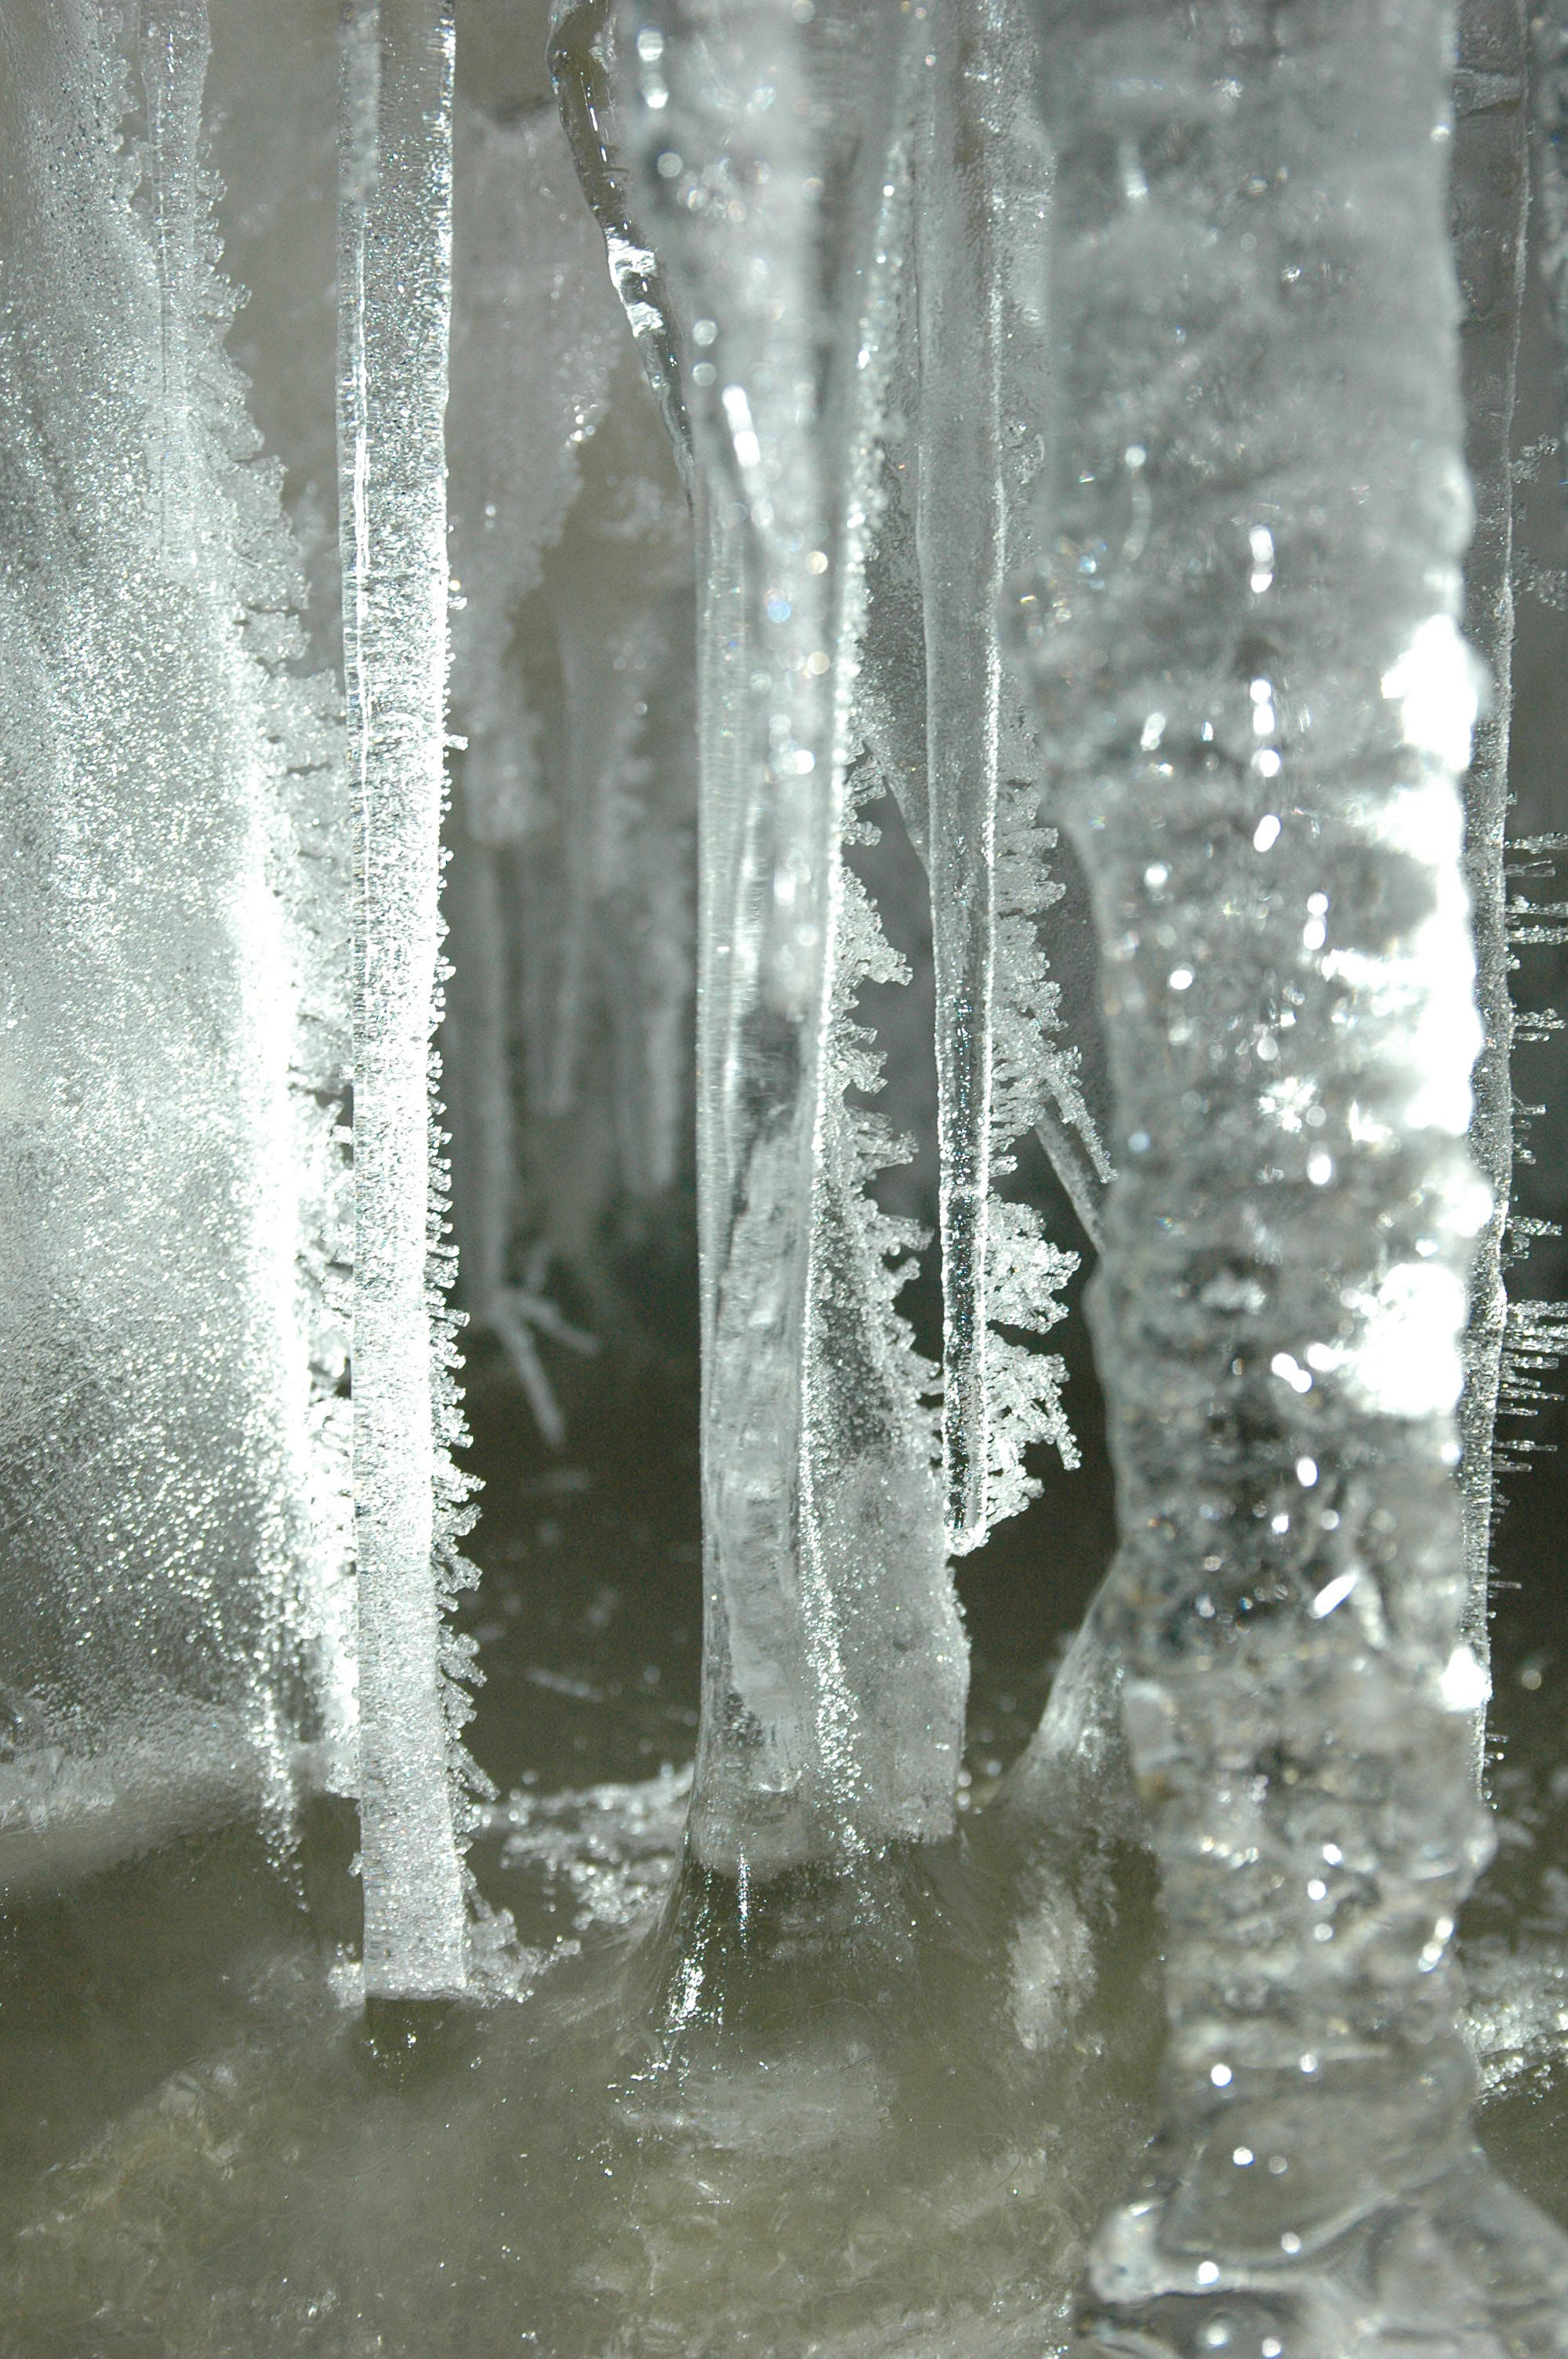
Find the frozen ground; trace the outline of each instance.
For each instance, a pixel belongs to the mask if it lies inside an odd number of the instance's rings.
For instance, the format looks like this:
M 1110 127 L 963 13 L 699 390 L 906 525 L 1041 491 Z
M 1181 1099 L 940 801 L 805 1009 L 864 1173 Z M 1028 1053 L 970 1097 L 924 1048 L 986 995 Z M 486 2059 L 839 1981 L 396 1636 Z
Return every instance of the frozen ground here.
M 499 1378 L 479 1391 L 479 1450 L 492 1477 L 481 1589 L 470 1613 L 487 1669 L 477 1747 L 503 1792 L 474 1852 L 481 1887 L 516 1918 L 526 1995 L 424 2033 L 400 2061 L 371 2055 L 355 2005 L 356 1897 L 346 1814 L 321 1804 L 310 1818 L 296 1890 L 273 1877 L 248 1831 L 205 1836 L 17 1912 L 0 1950 L 0 2352 L 11 2359 L 446 2359 L 518 2351 L 583 2359 L 757 2351 L 784 2359 L 1045 2354 L 1065 2345 L 1061 2310 L 1089 2226 L 1122 2183 L 1145 2125 L 1153 2060 L 1152 1921 L 1142 1864 L 1070 1830 L 1022 1834 L 992 1801 L 1038 1711 L 1054 1643 L 1044 1552 L 1055 1546 L 1061 1614 L 1072 1614 L 1106 1535 L 1096 1474 L 1057 1482 L 1000 1562 L 978 1560 L 966 1600 L 978 1653 L 965 1817 L 955 1843 L 837 1886 L 796 1878 L 760 1896 L 689 1876 L 670 1911 L 697 1694 L 697 1496 L 687 1440 L 622 1427 L 622 1454 L 555 1465 L 516 1449 L 519 1401 Z M 1561 2218 L 1568 2212 L 1568 1784 L 1558 1752 L 1568 1653 L 1552 1636 L 1552 1600 L 1520 1568 L 1550 1561 L 1553 1486 L 1542 1481 L 1503 1527 L 1513 1559 L 1498 1619 L 1501 1852 L 1465 1926 L 1488 2082 L 1482 2132 L 1517 2182 Z

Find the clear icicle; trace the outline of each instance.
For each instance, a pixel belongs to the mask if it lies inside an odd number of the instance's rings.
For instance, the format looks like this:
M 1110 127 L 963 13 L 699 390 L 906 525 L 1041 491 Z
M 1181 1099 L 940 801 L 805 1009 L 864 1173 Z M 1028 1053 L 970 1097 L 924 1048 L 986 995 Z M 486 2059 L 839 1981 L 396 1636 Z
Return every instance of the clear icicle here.
M 401 2000 L 449 1996 L 466 1985 L 460 1759 L 452 1725 L 463 1716 L 454 1643 L 442 1628 L 450 1591 L 463 1572 L 455 1550 L 460 1488 L 449 1454 L 456 1431 L 449 1322 L 442 1299 L 443 1179 L 432 1141 L 430 1038 L 438 991 L 439 836 L 443 809 L 448 581 L 443 427 L 449 333 L 453 29 L 450 0 L 351 0 L 343 23 L 341 153 L 341 501 L 351 775 L 355 807 L 358 1004 L 354 1049 L 353 1468 L 359 1603 L 360 1784 L 366 1995 Z
M 1055 145 L 1050 543 L 1033 612 L 1036 687 L 1050 780 L 1093 886 L 1102 952 L 1119 1150 L 1094 1310 L 1118 1473 L 1120 1547 L 1099 1614 L 1124 1661 L 1123 1712 L 1162 1879 L 1169 2034 L 1162 2123 L 1134 2198 L 1098 2234 L 1082 2300 L 1081 2349 L 1148 2357 L 1244 2346 L 1315 2359 L 1387 2349 L 1445 2358 L 1458 2347 L 1548 2356 L 1568 2350 L 1568 2239 L 1489 2173 L 1467 2125 L 1475 2082 L 1450 1953 L 1455 1914 L 1491 1840 L 1473 1781 L 1473 1725 L 1485 1672 L 1463 1637 L 1468 1590 L 1455 1465 L 1465 1288 L 1488 1194 L 1465 1148 L 1478 1025 L 1461 842 L 1475 669 L 1456 630 L 1465 531 L 1456 296 L 1444 217 L 1449 12 L 1428 0 L 1286 13 L 1261 0 L 1191 12 L 1147 0 L 1056 0 L 1044 13 L 1044 100 Z
M 557 0 L 552 11 L 549 61 L 557 103 L 583 190 L 604 238 L 611 281 L 632 332 L 647 383 L 656 400 L 683 485 L 692 490 L 692 434 L 676 335 L 659 258 L 638 230 L 627 167 L 619 149 L 614 65 L 617 36 L 615 0 Z
M 1037 766 L 1000 643 L 1003 582 L 1026 552 L 1026 475 L 1016 417 L 1037 408 L 1044 392 L 1043 306 L 1030 282 L 1039 250 L 1050 162 L 1032 106 L 1035 65 L 1029 19 L 1008 0 L 959 0 L 933 20 L 925 114 L 915 165 L 919 387 L 914 534 L 924 614 L 928 863 L 935 984 L 944 1328 L 943 1464 L 948 1545 L 966 1551 L 1036 1494 L 1023 1461 L 1029 1444 L 1049 1439 L 1070 1465 L 1077 1456 L 1059 1395 L 1064 1365 L 1019 1339 L 1048 1329 L 1063 1313 L 1058 1293 L 1076 1260 L 1047 1242 L 1038 1214 L 1000 1194 L 1017 1141 L 1038 1122 L 1087 1213 L 1108 1167 L 1075 1073 L 1075 1047 L 1062 1038 L 1059 995 L 1041 952 L 1038 922 L 1064 895 L 1046 858 L 1052 841 L 1037 823 Z
M 843 869 L 849 701 L 858 650 L 872 403 L 877 397 L 875 296 L 905 26 L 895 13 L 859 5 L 820 6 L 806 22 L 772 5 L 694 3 L 628 20 L 640 97 L 637 193 L 655 234 L 623 234 L 647 262 L 638 299 L 669 283 L 689 388 L 703 597 L 698 650 L 703 814 L 698 1146 L 704 1325 L 704 1491 L 708 1610 L 704 1709 L 692 1826 L 704 1864 L 762 1873 L 801 1858 L 950 1825 L 963 1694 L 962 1641 L 944 1568 L 914 1371 L 888 1362 L 888 1246 L 862 1194 L 867 1171 L 845 1108 L 848 1006 L 877 962 Z M 596 109 L 589 186 L 613 153 Z
M 943 300 L 926 299 L 924 332 L 943 342 L 943 309 L 967 305 L 969 316 L 946 331 L 960 372 L 971 371 L 976 303 L 1001 324 L 1000 485 L 986 494 L 981 514 L 1001 522 L 1010 567 L 1026 567 L 1033 540 L 1033 439 L 1020 429 L 1044 399 L 1040 212 L 1049 167 L 1033 113 L 1029 26 L 1015 9 L 989 8 L 978 29 L 972 15 L 946 30 L 946 65 L 949 85 L 962 43 L 978 50 L 976 89 L 944 87 L 944 120 L 954 137 L 937 137 L 930 74 L 919 77 L 917 103 L 890 161 L 888 351 L 879 358 L 887 380 L 869 511 L 864 627 L 850 736 L 865 745 L 894 797 L 914 849 L 930 865 L 926 625 L 918 527 L 923 442 L 929 434 L 936 489 L 925 504 L 927 567 L 941 570 L 945 556 L 935 530 L 943 475 L 964 448 L 950 434 L 952 401 L 935 392 L 923 425 L 921 375 L 936 376 L 936 351 L 922 352 L 915 219 L 952 207 L 955 170 L 962 158 L 969 201 L 983 174 L 991 281 L 956 267 L 951 237 L 925 237 L 938 281 L 950 274 Z M 996 1020 L 1020 1042 L 1027 1034 L 1031 1101 L 1021 1127 L 1034 1125 L 1090 1243 L 1098 1245 L 1098 1210 L 1110 1169 L 1107 1149 L 1108 1095 L 1098 994 L 1098 963 L 1086 881 L 1076 858 L 1037 825 L 1038 753 L 1024 722 L 1022 684 L 1003 671 L 997 789 L 1003 866 L 1015 865 L 1011 908 L 1000 910 Z M 973 673 L 946 666 L 946 701 L 968 700 L 970 734 L 995 669 L 990 654 Z M 948 597 L 967 634 L 994 646 L 998 625 L 954 590 Z M 948 715 L 939 731 L 962 770 L 969 773 L 962 719 Z M 1000 1153 L 1011 1151 L 1021 1133 L 1002 1126 L 1019 1109 L 1013 1095 L 992 1116 Z M 1013 862 L 1010 838 L 1030 839 L 1028 858 Z M 1036 990 L 1041 951 L 1050 977 L 1048 995 Z M 1020 939 L 1022 962 L 1006 952 Z
M 1002 668 L 997 624 L 1007 562 L 1002 452 L 1003 275 L 998 245 L 1006 234 L 993 181 L 995 82 L 1001 68 L 994 14 L 983 3 L 943 8 L 934 19 L 930 109 L 918 165 L 924 198 L 916 212 L 919 299 L 921 458 L 915 525 L 924 608 L 927 709 L 928 853 L 935 988 L 944 1326 L 943 1442 L 945 1511 L 950 1546 L 968 1549 L 986 1538 L 993 1389 L 987 1383 L 996 938 L 996 807 L 1002 747 Z
M 1465 302 L 1460 344 L 1466 421 L 1465 458 L 1476 504 L 1476 524 L 1465 562 L 1465 631 L 1491 674 L 1492 694 L 1478 720 L 1465 788 L 1465 869 L 1476 955 L 1476 991 L 1485 1039 L 1471 1079 L 1476 1100 L 1469 1145 L 1492 1195 L 1491 1212 L 1478 1237 L 1471 1276 L 1461 1422 L 1463 1489 L 1469 1590 L 1464 1636 L 1479 1662 L 1489 1659 L 1488 1594 L 1496 1429 L 1509 1307 L 1502 1272 L 1513 1163 L 1512 1035 L 1505 862 L 1513 627 L 1512 561 L 1514 489 L 1511 435 L 1523 290 L 1529 158 L 1526 82 L 1528 36 L 1520 0 L 1460 0 L 1452 201 L 1456 264 Z M 1476 1713 L 1477 1759 L 1484 1736 L 1485 1714 Z
M 906 118 L 888 160 L 883 345 L 877 358 L 883 386 L 868 506 L 862 635 L 853 693 L 852 742 L 862 744 L 894 799 L 910 842 L 923 864 L 929 863 L 930 837 L 926 733 L 927 714 L 925 630 L 916 509 L 919 480 L 920 370 L 918 281 L 915 265 L 916 191 L 914 165 L 929 103 L 926 73 L 915 78 Z

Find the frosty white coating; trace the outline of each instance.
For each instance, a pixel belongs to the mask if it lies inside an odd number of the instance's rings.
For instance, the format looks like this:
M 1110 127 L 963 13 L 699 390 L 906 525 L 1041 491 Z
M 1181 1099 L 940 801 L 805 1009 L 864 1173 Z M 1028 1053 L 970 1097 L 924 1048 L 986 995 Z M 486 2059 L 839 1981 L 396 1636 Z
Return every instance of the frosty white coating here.
M 344 1574 L 343 1332 L 330 1270 L 341 1247 L 337 1103 L 345 1055 L 332 685 L 302 666 L 297 559 L 223 342 L 236 299 L 216 267 L 211 186 L 198 141 L 209 26 L 198 0 L 111 16 L 82 0 L 6 9 L 0 112 L 8 179 L 0 238 L 0 842 L 5 959 L 0 1064 L 5 1219 L 0 1226 L 0 1512 L 7 1535 L 4 1708 L 17 1729 L 27 1825 L 104 1856 L 137 1841 L 136 1765 L 164 1750 L 160 1812 L 169 1826 L 209 1819 L 240 1790 L 286 1823 L 297 1745 L 325 1737 L 341 1773 L 351 1712 L 351 1605 Z M 56 1749 L 95 1757 L 92 1778 L 28 1777 Z
M 464 1891 L 460 1855 L 464 1645 L 443 1629 L 444 1611 L 466 1571 L 457 1552 L 464 1490 L 449 1454 L 458 1430 L 450 1318 L 445 1308 L 444 1175 L 432 1133 L 430 1033 L 437 1008 L 440 822 L 444 799 L 448 580 L 443 426 L 450 317 L 452 23 L 449 0 L 357 0 L 343 17 L 340 180 L 340 462 L 349 754 L 355 821 L 353 1494 L 359 1610 L 359 1785 L 364 1912 L 363 1973 L 367 1995 L 403 2000 L 449 1997 L 466 1985 Z
M 1476 996 L 1485 1038 L 1472 1075 L 1471 1150 L 1492 1194 L 1489 1215 L 1476 1240 L 1465 1342 L 1465 1386 L 1461 1406 L 1462 1469 L 1469 1594 L 1465 1623 L 1465 1641 L 1483 1664 L 1490 1654 L 1487 1609 L 1497 1429 L 1509 1321 L 1504 1265 L 1525 1257 L 1529 1244 L 1509 1223 L 1515 1117 L 1510 1070 L 1514 1037 L 1505 864 L 1514 635 L 1512 429 L 1523 291 L 1529 168 L 1524 75 L 1527 36 L 1521 0 L 1465 0 L 1458 12 L 1451 211 L 1454 257 L 1462 295 L 1460 353 L 1465 418 L 1465 456 L 1476 512 L 1465 565 L 1465 629 L 1490 675 L 1465 781 L 1465 871 L 1476 957 Z M 1509 1386 L 1502 1406 L 1517 1414 L 1516 1387 Z M 1477 1756 L 1485 1723 L 1477 1713 Z

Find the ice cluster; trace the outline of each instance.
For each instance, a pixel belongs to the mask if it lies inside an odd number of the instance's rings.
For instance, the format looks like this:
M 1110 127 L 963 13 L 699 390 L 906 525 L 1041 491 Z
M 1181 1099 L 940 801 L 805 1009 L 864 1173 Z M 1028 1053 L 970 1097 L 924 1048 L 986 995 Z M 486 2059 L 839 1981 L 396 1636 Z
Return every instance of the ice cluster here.
M 0 1486 L 5 1528 L 0 1863 L 39 1844 L 88 1861 L 233 1810 L 259 1809 L 284 1853 L 300 1791 L 358 1800 L 368 1995 L 449 2001 L 481 1984 L 505 1930 L 481 1926 L 464 1857 L 483 1782 L 463 1748 L 473 1647 L 452 1632 L 469 1505 L 453 1301 L 506 1353 L 548 1441 L 565 1423 L 540 1339 L 587 1355 L 617 1332 L 609 1207 L 676 1201 L 693 1100 L 702 1364 L 704 1693 L 676 1911 L 807 1873 L 854 1878 L 954 1831 L 968 1671 L 952 1566 L 1035 1496 L 1042 1444 L 1076 1462 L 1054 1330 L 1086 1246 L 1121 1544 L 1012 1793 L 1015 1810 L 1072 1807 L 1158 1864 L 1169 2022 L 1156 2140 L 1089 2254 L 1077 2321 L 1086 2355 L 1480 2359 L 1568 2354 L 1568 2244 L 1480 2158 L 1452 1940 L 1492 1836 L 1479 1792 L 1491 1519 L 1497 1416 L 1538 1408 L 1564 1321 L 1505 1288 L 1532 1226 L 1510 1216 L 1514 952 L 1563 936 L 1563 908 L 1532 897 L 1555 842 L 1507 842 L 1515 394 L 1533 87 L 1548 281 L 1568 277 L 1568 31 L 1503 1 L 1135 0 L 574 0 L 545 23 L 482 0 L 288 0 L 276 20 L 336 84 L 335 276 L 301 325 L 297 414 L 246 392 L 240 281 L 276 303 L 289 211 L 328 141 L 287 126 L 221 248 L 206 0 L 0 0 L 0 811 L 5 886 Z M 897 1209 L 907 1077 L 868 1012 L 913 979 L 886 887 L 894 849 L 919 865 L 934 984 L 935 1237 Z M 1066 2039 L 1096 1965 L 1086 1924 L 1044 1906 L 1012 1966 L 1026 2048 Z M 941 1346 L 923 1353 L 900 1295 L 934 1253 Z M 1029 1177 L 1038 1143 L 1077 1223 L 1051 1226 Z M 513 1830 L 518 1853 L 553 1859 L 571 1808 Z

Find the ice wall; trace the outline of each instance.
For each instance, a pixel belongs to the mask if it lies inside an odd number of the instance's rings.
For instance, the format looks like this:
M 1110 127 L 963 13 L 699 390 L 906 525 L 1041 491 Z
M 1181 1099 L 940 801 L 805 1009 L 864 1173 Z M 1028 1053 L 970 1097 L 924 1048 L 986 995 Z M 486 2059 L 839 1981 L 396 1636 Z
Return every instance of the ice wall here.
M 0 100 L 0 825 L 5 836 L 5 1020 L 0 1037 L 5 1219 L 0 1254 L 0 1490 L 6 1553 L 0 1680 L 7 1821 L 134 1815 L 139 1833 L 265 1795 L 285 1809 L 297 1745 L 325 1738 L 341 1768 L 351 1705 L 351 1606 L 343 1575 L 342 1304 L 330 1281 L 341 1238 L 341 1153 L 334 1139 L 345 1059 L 342 888 L 334 693 L 299 664 L 298 581 L 274 468 L 261 462 L 238 376 L 221 348 L 234 300 L 217 268 L 200 125 L 208 25 L 200 0 L 150 1 L 125 22 L 84 0 L 22 0 L 5 11 Z M 68 1764 L 85 1750 L 121 1765 L 86 1782 Z

